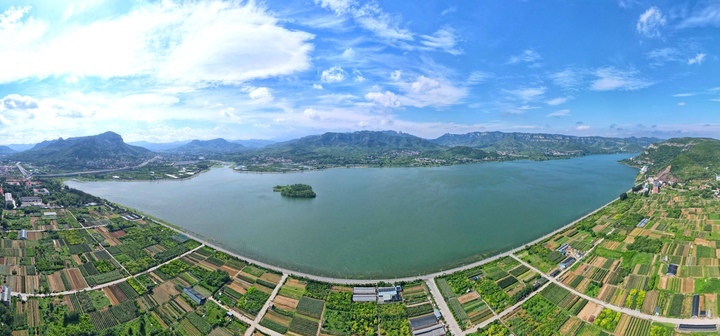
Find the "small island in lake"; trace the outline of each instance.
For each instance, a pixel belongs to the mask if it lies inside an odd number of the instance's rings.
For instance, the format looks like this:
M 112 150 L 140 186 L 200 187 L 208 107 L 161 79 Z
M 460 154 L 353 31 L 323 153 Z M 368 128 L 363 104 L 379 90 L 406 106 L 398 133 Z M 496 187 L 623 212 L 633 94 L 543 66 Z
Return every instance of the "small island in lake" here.
M 274 192 L 280 192 L 282 196 L 288 197 L 299 198 L 316 198 L 316 193 L 312 189 L 311 185 L 301 184 L 291 184 L 293 185 L 282 186 L 278 185 L 272 188 Z

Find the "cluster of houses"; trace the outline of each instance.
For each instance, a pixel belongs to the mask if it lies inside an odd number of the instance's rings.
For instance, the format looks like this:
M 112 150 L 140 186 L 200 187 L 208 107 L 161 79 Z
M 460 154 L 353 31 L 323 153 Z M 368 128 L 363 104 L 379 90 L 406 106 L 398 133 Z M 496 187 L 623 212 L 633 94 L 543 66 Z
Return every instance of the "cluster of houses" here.
M 42 208 L 48 207 L 43 203 L 42 198 L 38 195 L 47 196 L 51 193 L 45 188 L 40 188 L 38 182 L 25 181 L 25 188 L 29 188 L 32 186 L 37 186 L 38 188 L 33 189 L 33 196 L 27 196 L 19 198 L 21 208 L 33 206 L 38 206 Z M 13 209 L 17 208 L 17 204 L 16 200 L 10 192 L 4 192 L 2 188 L 0 188 L 0 194 L 3 194 L 5 198 L 5 208 L 9 209 Z M 7 181 L 7 185 L 22 185 L 22 181 L 11 180 L 13 181 Z
M 563 261 L 558 264 L 558 270 L 561 271 L 569 267 L 577 261 L 583 254 L 583 252 L 578 251 L 573 248 L 568 244 L 563 244 L 555 250 L 559 252 L 566 257 Z

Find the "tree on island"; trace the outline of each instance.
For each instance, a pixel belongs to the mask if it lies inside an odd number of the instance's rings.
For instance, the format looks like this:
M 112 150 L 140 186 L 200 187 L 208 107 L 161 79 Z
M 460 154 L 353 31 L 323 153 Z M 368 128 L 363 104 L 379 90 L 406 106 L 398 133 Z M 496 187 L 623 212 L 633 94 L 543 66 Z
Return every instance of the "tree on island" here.
M 313 191 L 311 186 L 304 184 L 291 184 L 293 185 L 282 186 L 278 185 L 272 188 L 274 192 L 280 192 L 282 196 L 288 197 L 299 198 L 315 198 L 317 194 Z

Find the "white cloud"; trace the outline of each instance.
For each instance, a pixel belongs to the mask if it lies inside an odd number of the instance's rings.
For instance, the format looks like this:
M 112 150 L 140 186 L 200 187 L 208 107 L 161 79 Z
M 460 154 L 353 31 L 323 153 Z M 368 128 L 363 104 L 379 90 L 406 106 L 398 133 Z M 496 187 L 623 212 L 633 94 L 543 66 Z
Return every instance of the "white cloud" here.
M 273 96 L 272 95 L 267 87 L 258 87 L 258 88 L 251 89 L 248 94 L 251 99 L 256 100 L 272 100 Z
M 716 102 L 720 102 L 720 98 L 714 98 L 709 100 Z
M 688 65 L 697 64 L 702 64 L 703 61 L 706 55 L 707 54 L 701 53 L 697 53 L 696 56 L 689 59 L 688 60 Z
M 720 4 L 716 1 L 710 1 L 706 3 L 707 5 L 697 10 L 687 17 L 679 24 L 676 26 L 679 28 L 685 28 L 700 27 L 711 26 L 720 27 Z
M 684 106 L 687 104 L 684 102 L 680 102 L 676 105 L 680 106 Z
M 236 110 L 232 107 L 225 107 L 227 108 L 223 108 L 220 112 L 221 116 L 231 120 L 238 120 L 239 118 L 238 116 L 234 114 L 234 110 Z
M 535 99 L 541 96 L 545 93 L 546 87 L 535 87 L 533 88 L 527 88 L 512 90 L 503 90 L 504 92 L 512 95 L 521 100 L 526 101 L 530 101 Z
M 680 61 L 682 58 L 678 49 L 672 48 L 658 48 L 660 49 L 655 49 L 647 53 L 646 55 L 649 59 L 653 61 L 652 65 L 662 65 L 667 62 Z
M 320 84 L 315 83 L 314 85 L 313 83 L 313 89 L 319 90 L 323 90 L 323 86 Z
M 529 50 L 524 50 L 520 55 L 512 56 L 508 61 L 509 64 L 514 64 L 522 62 L 529 63 L 535 63 L 541 59 L 541 57 L 538 53 L 533 50 L 527 49 Z
M 408 29 L 400 28 L 398 23 L 399 19 L 390 15 L 382 10 L 376 3 L 368 3 L 363 6 L 354 10 L 353 13 L 354 18 L 357 23 L 364 28 L 372 32 L 379 37 L 390 40 L 413 40 L 412 34 Z
M 554 84 L 567 90 L 576 90 L 583 86 L 585 77 L 586 75 L 586 71 L 582 69 L 568 68 L 565 70 L 551 74 L 550 77 Z
M 360 97 L 350 94 L 338 94 L 334 93 L 332 94 L 322 95 L 317 97 L 319 103 L 335 105 L 352 103 L 352 102 Z
M 29 78 L 61 77 L 65 75 L 108 78 L 116 77 L 149 76 L 174 85 L 205 85 L 209 83 L 236 84 L 253 79 L 286 75 L 309 68 L 312 34 L 280 27 L 278 20 L 253 2 L 245 3 L 212 1 L 175 3 L 171 1 L 144 3 L 127 13 L 90 22 L 78 21 L 61 25 L 26 16 L 28 9 L 9 10 L 2 14 L 0 34 L 0 83 L 12 82 Z
M 490 73 L 482 71 L 473 71 L 468 77 L 467 82 L 471 84 L 474 84 L 481 83 L 494 76 Z
M 625 9 L 633 7 L 633 6 L 638 4 L 638 1 L 636 0 L 619 0 L 618 2 L 618 6 Z
M 441 12 L 442 17 L 443 16 L 453 13 L 457 11 L 457 7 L 453 6 L 451 6 Z
M 549 105 L 554 106 L 564 104 L 569 99 L 566 97 L 559 97 L 550 100 L 546 102 Z
M 366 79 L 358 69 L 354 69 L 353 72 L 353 73 L 355 76 L 354 80 L 357 82 L 364 82 Z
M 571 111 L 568 109 L 562 109 L 564 110 L 559 110 L 548 114 L 548 117 L 562 117 L 569 116 Z
M 348 48 L 344 50 L 341 56 L 344 58 L 349 59 L 355 58 L 356 52 L 353 48 Z
M 620 70 L 613 67 L 607 67 L 595 70 L 595 76 L 598 78 L 592 82 L 591 89 L 597 91 L 608 91 L 615 90 L 632 91 L 646 88 L 654 84 L 653 82 L 638 76 L 638 72 L 634 70 Z
M 11 6 L 0 15 L 0 30 L 10 30 L 30 11 L 31 7 L 29 6 L 21 7 L 17 7 Z
M 428 49 L 431 50 L 439 50 L 444 51 L 452 55 L 459 55 L 463 53 L 460 49 L 456 48 L 457 40 L 455 32 L 451 27 L 443 27 L 437 31 L 432 35 L 420 35 L 421 39 L 420 43 Z
M 696 95 L 696 93 L 679 93 L 681 94 L 677 94 L 671 95 L 674 97 L 687 97 Z
M 636 24 L 636 30 L 642 35 L 646 37 L 660 37 L 660 28 L 665 25 L 666 25 L 667 21 L 665 17 L 656 6 L 651 7 L 640 16 Z
M 103 0 L 80 0 L 69 4 L 63 14 L 63 19 L 66 20 L 72 16 L 80 14 L 100 5 L 105 1 Z
M 442 78 L 431 78 L 424 76 L 419 76 L 414 82 L 401 85 L 406 93 L 406 94 L 400 98 L 402 105 L 420 107 L 432 106 L 437 107 L 445 106 L 454 104 L 466 96 L 467 92 L 465 88 L 456 87 L 446 80 Z
M 441 86 L 439 81 L 424 76 L 420 76 L 416 81 L 411 84 L 411 88 L 414 93 L 418 93 L 435 89 L 439 88 Z
M 390 76 L 393 81 L 397 81 L 400 80 L 402 72 L 401 70 L 396 70 L 392 72 Z
M 328 9 L 338 14 L 342 14 L 348 11 L 353 3 L 354 5 L 354 0 L 315 0 L 315 4 L 319 4 L 323 8 Z
M 347 74 L 341 67 L 337 66 L 333 66 L 333 67 L 323 71 L 321 77 L 322 81 L 325 82 L 329 83 L 336 82 L 340 82 L 344 80 Z
M 34 109 L 38 108 L 38 100 L 34 98 L 28 96 L 24 96 L 16 94 L 10 94 L 3 98 L 0 102 L 0 108 L 10 110 L 21 110 Z
M 384 107 L 393 108 L 397 108 L 401 106 L 401 104 L 397 96 L 393 92 L 387 91 L 385 93 L 377 92 L 371 92 L 366 94 L 365 97 L 366 100 L 376 103 Z
M 587 125 L 581 125 L 576 127 L 576 130 L 582 131 L 589 130 L 591 127 Z
M 304 116 L 305 116 L 310 119 L 317 120 L 323 119 L 323 118 L 319 112 L 311 108 L 308 108 L 303 111 Z

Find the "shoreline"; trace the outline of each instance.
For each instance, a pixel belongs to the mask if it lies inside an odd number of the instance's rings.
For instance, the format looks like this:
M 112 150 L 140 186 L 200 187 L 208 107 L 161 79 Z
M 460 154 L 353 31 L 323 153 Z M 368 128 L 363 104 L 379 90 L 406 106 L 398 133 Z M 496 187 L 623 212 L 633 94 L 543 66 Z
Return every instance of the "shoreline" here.
M 420 280 L 425 280 L 477 267 L 516 253 L 531 245 L 541 242 L 553 236 L 570 228 L 588 217 L 593 215 L 619 199 L 615 197 L 613 200 L 573 221 L 535 239 L 510 249 L 476 261 L 428 273 L 412 276 L 381 278 L 371 278 L 349 277 L 341 278 L 333 276 L 324 276 L 275 265 L 242 255 L 226 248 L 224 244 L 213 239 L 205 237 L 200 234 L 151 216 L 143 212 L 121 204 L 107 201 L 110 205 L 143 215 L 145 219 L 179 233 L 184 234 L 202 244 L 242 260 L 274 271 L 312 280 L 337 284 L 374 284 L 382 282 L 410 282 Z
M 449 167 L 463 165 L 522 161 L 543 162 L 572 159 L 595 156 L 610 155 L 621 155 L 625 154 L 632 155 L 637 155 L 637 153 L 626 153 L 616 153 L 596 154 L 564 157 L 541 159 L 535 159 L 527 158 L 503 160 L 470 162 L 440 165 L 422 166 L 395 166 L 367 165 L 339 166 L 293 171 L 280 172 L 274 171 L 248 171 L 238 170 L 232 167 L 230 163 L 222 162 L 221 167 L 210 167 L 206 171 L 201 171 L 189 177 L 174 179 L 170 178 L 154 180 L 144 179 L 136 179 L 132 180 L 122 179 L 114 179 L 80 180 L 76 180 L 79 182 L 109 182 L 113 181 L 124 182 L 132 182 L 137 181 L 144 182 L 167 181 L 176 181 L 187 180 L 217 168 L 229 168 L 233 173 L 254 174 L 291 174 L 330 170 L 333 169 L 367 169 L 374 168 L 378 169 L 401 168 L 432 168 Z M 38 175 L 34 177 L 42 178 L 53 178 L 72 179 L 73 176 L 79 176 L 91 174 L 97 172 L 89 171 L 87 172 L 78 172 L 63 174 L 63 176 Z M 617 163 L 633 168 L 637 167 L 622 163 L 620 159 Z M 138 167 L 121 169 L 124 170 L 131 170 Z M 66 175 L 68 174 L 77 174 L 75 175 Z

